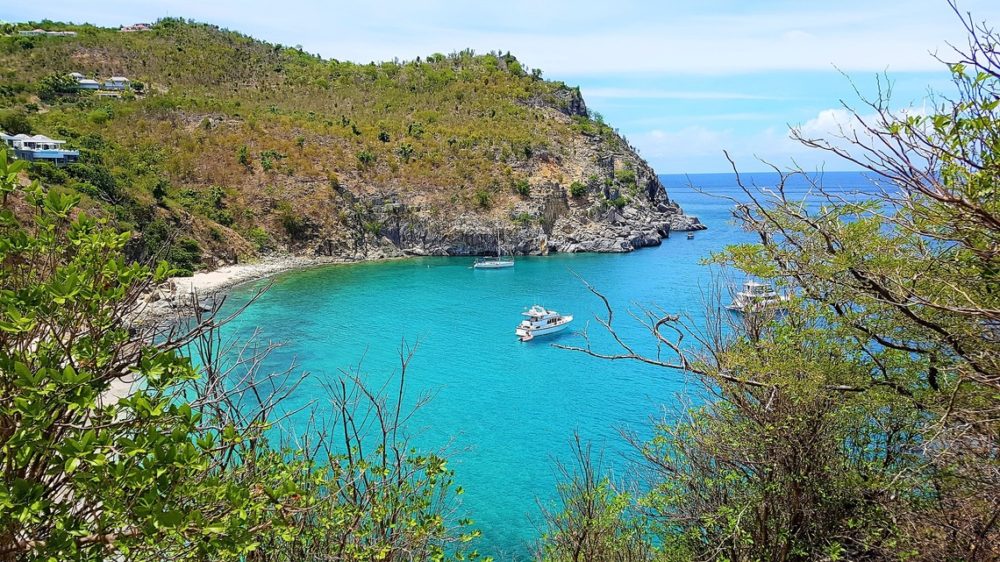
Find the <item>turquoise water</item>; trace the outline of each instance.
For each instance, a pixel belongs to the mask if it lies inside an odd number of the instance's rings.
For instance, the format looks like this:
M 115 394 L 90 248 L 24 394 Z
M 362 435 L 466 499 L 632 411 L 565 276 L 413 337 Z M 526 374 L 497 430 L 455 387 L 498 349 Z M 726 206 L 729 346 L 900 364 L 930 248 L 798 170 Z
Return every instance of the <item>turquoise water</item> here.
M 292 409 L 323 398 L 322 381 L 335 379 L 341 371 L 359 367 L 376 386 L 398 370 L 400 342 L 418 345 L 407 375 L 407 403 L 426 392 L 433 396 L 407 426 L 415 442 L 428 448 L 446 447 L 449 463 L 465 491 L 458 512 L 473 518 L 483 534 L 479 549 L 504 561 L 526 556 L 539 529 L 538 502 L 548 505 L 556 491 L 555 458 L 567 459 L 574 431 L 604 454 L 605 466 L 621 476 L 628 468 L 630 452 L 618 432 L 628 429 L 648 438 L 652 419 L 674 416 L 688 387 L 684 374 L 626 361 L 607 361 L 552 347 L 551 343 L 582 344 L 578 331 L 588 327 L 597 348 L 613 351 L 612 343 L 592 318 L 603 313 L 602 303 L 585 289 L 581 277 L 605 294 L 618 311 L 619 333 L 646 352 L 656 351 L 646 331 L 623 311 L 648 306 L 701 318 L 704 291 L 712 281 L 712 272 L 699 260 L 729 244 L 753 239 L 730 224 L 730 202 L 690 190 L 688 182 L 717 194 L 735 194 L 733 176 L 726 174 L 663 177 L 671 197 L 710 227 L 690 240 L 678 233 L 659 246 L 626 254 L 584 254 L 518 258 L 514 269 L 489 271 L 470 270 L 471 258 L 429 258 L 317 268 L 278 276 L 268 292 L 228 328 L 240 339 L 259 329 L 261 339 L 288 342 L 268 358 L 268 366 L 280 371 L 293 362 L 312 376 L 285 404 Z M 516 342 L 513 331 L 522 310 L 535 303 L 576 316 L 570 331 L 526 343 Z M 828 174 L 827 181 L 849 188 L 864 184 L 859 174 Z M 233 303 L 246 298 L 250 288 L 234 291 Z M 774 181 L 771 176 L 757 176 L 759 182 Z

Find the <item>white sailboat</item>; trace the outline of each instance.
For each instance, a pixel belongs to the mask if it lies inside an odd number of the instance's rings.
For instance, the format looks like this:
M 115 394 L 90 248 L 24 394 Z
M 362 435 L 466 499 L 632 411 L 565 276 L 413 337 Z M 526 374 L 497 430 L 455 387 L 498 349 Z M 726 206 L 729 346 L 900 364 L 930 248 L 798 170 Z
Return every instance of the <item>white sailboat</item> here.
M 497 253 L 496 257 L 488 256 L 477 258 L 473 264 L 473 268 L 478 269 L 497 269 L 513 267 L 514 263 L 513 257 L 506 258 L 502 257 L 500 241 L 500 234 L 498 229 L 497 234 Z

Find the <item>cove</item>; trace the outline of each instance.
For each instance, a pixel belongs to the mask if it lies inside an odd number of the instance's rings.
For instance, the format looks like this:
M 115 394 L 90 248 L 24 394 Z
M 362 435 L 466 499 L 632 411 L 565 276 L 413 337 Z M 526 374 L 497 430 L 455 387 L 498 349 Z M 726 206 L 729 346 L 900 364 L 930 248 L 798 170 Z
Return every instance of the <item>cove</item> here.
M 576 254 L 518 258 L 513 269 L 486 271 L 471 270 L 472 258 L 416 258 L 389 262 L 328 266 L 276 276 L 269 291 L 226 328 L 228 335 L 245 340 L 258 329 L 260 339 L 287 343 L 268 357 L 266 366 L 278 372 L 293 364 L 312 375 L 284 406 L 290 410 L 323 398 L 322 381 L 336 380 L 342 370 L 359 369 L 375 387 L 398 371 L 400 342 L 418 346 L 408 370 L 405 401 L 411 404 L 422 394 L 431 397 L 407 426 L 415 445 L 434 450 L 444 447 L 457 484 L 464 488 L 458 514 L 472 518 L 483 534 L 478 549 L 504 561 L 528 556 L 541 527 L 539 504 L 551 505 L 557 485 L 555 458 L 569 462 L 570 442 L 576 432 L 603 454 L 605 468 L 623 477 L 634 455 L 618 433 L 624 428 L 648 439 L 653 419 L 673 416 L 689 402 L 681 398 L 692 388 L 685 374 L 627 361 L 607 361 L 556 348 L 550 344 L 583 345 L 579 332 L 587 329 L 597 350 L 618 351 L 593 318 L 604 314 L 603 305 L 582 283 L 582 278 L 602 292 L 616 309 L 619 334 L 645 352 L 655 352 L 650 335 L 625 312 L 649 308 L 691 315 L 696 324 L 704 316 L 703 296 L 712 280 L 712 270 L 699 262 L 729 244 L 752 241 L 750 236 L 729 223 L 731 202 L 695 192 L 687 182 L 717 194 L 738 195 L 732 174 L 696 176 L 664 176 L 670 196 L 709 227 L 690 240 L 678 232 L 657 247 L 624 254 Z M 536 303 L 576 317 L 572 326 L 559 335 L 520 344 L 513 335 L 522 310 Z M 865 182 L 861 174 L 829 174 L 846 188 L 861 188 Z M 228 307 L 244 302 L 258 284 L 235 289 Z M 293 416 L 284 423 L 304 423 L 302 416 Z

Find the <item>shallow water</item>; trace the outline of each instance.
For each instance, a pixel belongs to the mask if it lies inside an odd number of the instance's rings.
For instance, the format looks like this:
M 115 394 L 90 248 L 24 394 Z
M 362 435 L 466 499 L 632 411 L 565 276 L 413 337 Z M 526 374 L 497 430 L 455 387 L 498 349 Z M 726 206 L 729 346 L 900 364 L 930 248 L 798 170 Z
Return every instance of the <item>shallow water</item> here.
M 732 174 L 690 176 L 663 176 L 670 196 L 709 227 L 690 240 L 677 233 L 660 246 L 625 254 L 588 254 L 519 257 L 513 269 L 482 271 L 470 269 L 472 258 L 420 258 L 381 263 L 330 266 L 280 275 L 266 294 L 227 329 L 242 338 L 259 328 L 263 339 L 288 342 L 268 358 L 268 365 L 279 371 L 293 362 L 313 375 L 285 405 L 292 409 L 323 397 L 322 381 L 335 379 L 341 371 L 359 366 L 374 385 L 399 371 L 399 350 L 402 341 L 418 346 L 407 373 L 407 404 L 424 392 L 434 395 L 407 426 L 415 442 L 426 448 L 448 447 L 449 464 L 465 491 L 460 508 L 484 532 L 479 549 L 504 561 L 527 555 L 538 532 L 538 502 L 549 505 L 556 492 L 555 458 L 567 460 L 574 431 L 604 454 L 604 465 L 619 474 L 628 469 L 629 450 L 618 433 L 626 428 L 648 438 L 651 418 L 670 417 L 684 402 L 677 397 L 689 389 L 683 374 L 628 361 L 607 361 L 553 347 L 549 344 L 582 345 L 581 330 L 588 329 L 597 348 L 612 351 L 612 342 L 592 318 L 603 313 L 603 304 L 582 284 L 582 278 L 606 295 L 618 312 L 619 333 L 647 352 L 656 351 L 647 332 L 623 311 L 654 307 L 690 314 L 697 324 L 704 317 L 703 296 L 712 281 L 712 271 L 699 261 L 728 244 L 753 240 L 730 223 L 730 202 L 697 193 L 687 183 L 717 194 L 736 194 Z M 512 333 L 523 309 L 535 303 L 576 316 L 569 331 L 521 344 Z M 828 183 L 848 188 L 863 186 L 862 175 L 827 173 Z M 247 297 L 252 286 L 234 291 L 233 304 Z M 773 176 L 756 176 L 765 185 Z M 301 414 L 290 423 L 303 423 Z

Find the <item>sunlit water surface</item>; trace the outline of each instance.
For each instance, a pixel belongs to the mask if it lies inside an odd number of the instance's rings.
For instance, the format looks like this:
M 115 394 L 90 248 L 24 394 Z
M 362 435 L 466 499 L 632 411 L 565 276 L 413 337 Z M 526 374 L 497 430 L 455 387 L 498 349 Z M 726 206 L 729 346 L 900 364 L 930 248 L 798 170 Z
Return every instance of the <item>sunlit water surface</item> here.
M 555 348 L 550 344 L 581 345 L 580 330 L 588 329 L 596 346 L 607 352 L 616 348 L 592 318 L 603 313 L 603 304 L 584 287 L 583 278 L 603 293 L 618 311 L 619 334 L 648 352 L 655 351 L 647 332 L 624 311 L 650 307 L 691 315 L 695 325 L 703 321 L 705 292 L 713 282 L 713 270 L 699 262 L 727 245 L 754 239 L 731 223 L 731 201 L 699 193 L 691 185 L 715 195 L 741 196 L 731 174 L 662 176 L 670 196 L 709 227 L 690 240 L 678 232 L 658 246 L 626 254 L 586 254 L 519 257 L 513 270 L 473 271 L 470 258 L 418 258 L 395 261 L 324 267 L 278 275 L 271 289 L 226 330 L 243 339 L 259 328 L 260 339 L 287 342 L 267 359 L 268 368 L 284 370 L 291 362 L 312 375 L 283 406 L 291 410 L 315 402 L 322 410 L 323 382 L 336 379 L 343 370 L 360 369 L 375 387 L 399 371 L 401 342 L 417 348 L 407 373 L 406 404 L 427 393 L 433 397 L 411 420 L 407 430 L 415 443 L 429 451 L 444 447 L 458 484 L 465 488 L 458 511 L 472 518 L 483 534 L 479 550 L 505 560 L 526 556 L 539 532 L 539 504 L 552 505 L 557 481 L 554 459 L 567 460 L 574 431 L 603 453 L 605 467 L 621 475 L 628 469 L 631 451 L 618 433 L 625 428 L 644 438 L 651 436 L 651 419 L 674 416 L 684 396 L 697 401 L 697 392 L 683 374 L 628 361 L 609 361 Z M 520 344 L 512 333 L 523 309 L 535 303 L 576 316 L 571 329 L 557 336 Z M 848 191 L 865 186 L 864 177 L 850 173 L 827 173 L 826 186 Z M 254 290 L 254 284 L 234 291 L 229 306 L 235 306 Z M 764 186 L 775 179 L 768 174 L 749 177 Z M 300 413 L 284 423 L 303 424 L 306 416 Z M 804 194 L 804 182 L 794 188 Z

